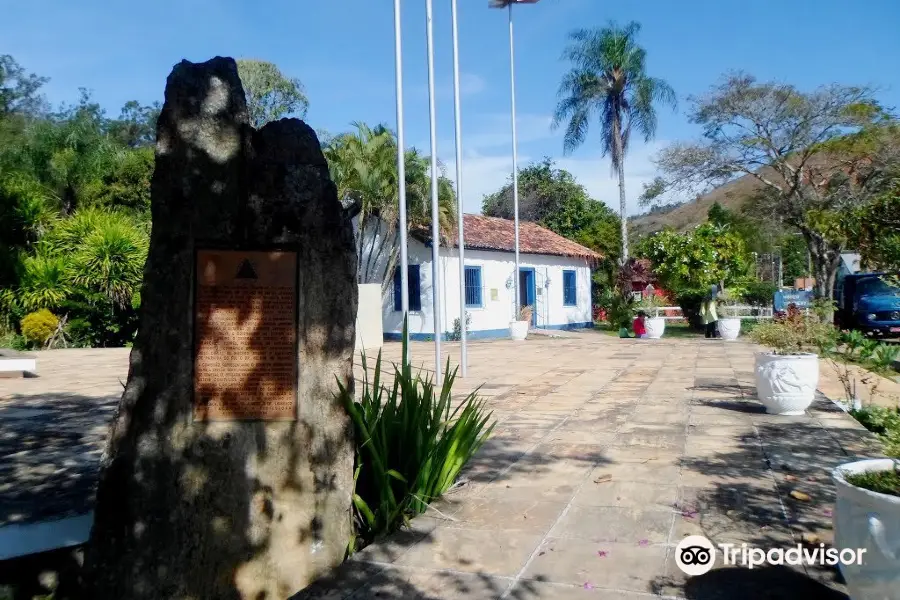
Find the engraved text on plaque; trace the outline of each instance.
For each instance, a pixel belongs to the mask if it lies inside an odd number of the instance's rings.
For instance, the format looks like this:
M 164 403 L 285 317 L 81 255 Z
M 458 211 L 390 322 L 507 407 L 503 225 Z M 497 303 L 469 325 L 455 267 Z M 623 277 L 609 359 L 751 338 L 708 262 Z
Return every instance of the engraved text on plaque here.
M 198 250 L 196 267 L 194 373 L 194 419 L 199 420 L 294 420 L 296 411 L 297 383 L 296 313 L 297 309 L 296 276 L 297 258 L 294 252 Z

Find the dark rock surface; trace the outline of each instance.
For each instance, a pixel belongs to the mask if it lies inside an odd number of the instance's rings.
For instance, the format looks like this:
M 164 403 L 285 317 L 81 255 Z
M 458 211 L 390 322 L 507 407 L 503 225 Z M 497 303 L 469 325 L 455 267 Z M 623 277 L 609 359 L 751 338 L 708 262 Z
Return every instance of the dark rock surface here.
M 158 129 L 156 168 L 152 183 L 152 234 L 142 293 L 141 327 L 132 352 L 130 371 L 100 475 L 94 529 L 86 557 L 88 597 L 99 599 L 199 598 L 272 600 L 287 597 L 342 560 L 351 531 L 349 518 L 353 460 L 352 433 L 345 412 L 336 398 L 337 380 L 352 386 L 352 358 L 357 300 L 356 263 L 351 226 L 343 212 L 314 131 L 300 120 L 281 120 L 256 131 L 249 126 L 245 100 L 233 59 L 217 58 L 201 64 L 180 62 L 169 77 Z M 297 253 L 299 384 L 296 422 L 195 422 L 192 417 L 192 356 L 194 256 L 195 248 L 260 248 L 274 245 Z M 247 352 L 262 352 L 263 341 L 251 345 Z

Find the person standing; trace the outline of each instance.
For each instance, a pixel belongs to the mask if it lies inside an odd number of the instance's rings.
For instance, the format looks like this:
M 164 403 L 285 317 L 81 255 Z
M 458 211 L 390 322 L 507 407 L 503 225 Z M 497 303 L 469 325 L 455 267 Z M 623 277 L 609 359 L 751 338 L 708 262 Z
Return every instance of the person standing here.
M 711 331 L 709 337 L 714 338 L 718 338 L 719 336 L 717 325 L 718 320 L 717 309 L 717 298 L 715 294 L 710 298 L 709 305 L 709 311 L 711 323 L 710 326 Z
M 704 298 L 701 304 L 700 310 L 700 314 L 705 334 L 705 338 L 710 338 L 710 321 L 709 302 L 709 298 Z
M 718 337 L 717 324 L 716 295 L 712 293 L 705 299 L 701 307 L 701 312 L 705 329 L 705 337 L 709 339 Z

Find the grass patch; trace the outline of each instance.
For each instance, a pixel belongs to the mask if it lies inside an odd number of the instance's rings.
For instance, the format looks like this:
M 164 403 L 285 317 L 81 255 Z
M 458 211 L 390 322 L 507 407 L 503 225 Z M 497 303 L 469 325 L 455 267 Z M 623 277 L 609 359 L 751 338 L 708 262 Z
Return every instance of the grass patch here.
M 845 476 L 846 481 L 852 485 L 871 491 L 888 495 L 900 496 L 900 470 L 895 469 L 891 470 L 878 471 L 849 475 Z

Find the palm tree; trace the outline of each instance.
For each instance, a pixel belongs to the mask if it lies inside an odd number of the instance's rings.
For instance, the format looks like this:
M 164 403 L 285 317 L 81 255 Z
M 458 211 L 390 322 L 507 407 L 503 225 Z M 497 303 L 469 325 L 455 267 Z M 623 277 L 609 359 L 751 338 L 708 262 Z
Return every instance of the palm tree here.
M 359 204 L 357 247 L 359 283 L 381 283 L 386 290 L 392 279 L 392 275 L 398 252 L 398 216 L 399 210 L 395 136 L 389 129 L 380 125 L 373 128 L 363 123 L 354 123 L 355 131 L 335 136 L 325 150 L 331 176 L 337 187 L 340 199 Z M 408 223 L 411 228 L 430 226 L 430 160 L 414 148 L 405 152 Z M 442 233 L 447 236 L 452 229 L 455 218 L 455 195 L 450 181 L 441 174 L 439 180 L 439 226 Z
M 582 145 L 587 135 L 591 118 L 595 115 L 599 117 L 602 140 L 602 155 L 611 157 L 612 174 L 618 175 L 619 183 L 622 252 L 620 259 L 622 265 L 628 261 L 628 245 L 624 164 L 633 127 L 648 141 L 653 138 L 658 123 L 654 103 L 661 103 L 676 106 L 675 92 L 665 81 L 647 75 L 645 69 L 646 51 L 635 42 L 641 26 L 634 21 L 621 28 L 612 23 L 602 28 L 577 30 L 570 34 L 570 44 L 562 56 L 573 64 L 571 70 L 564 76 L 559 89 L 560 100 L 555 112 L 553 124 L 555 128 L 567 119 L 563 150 L 567 153 Z

